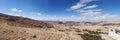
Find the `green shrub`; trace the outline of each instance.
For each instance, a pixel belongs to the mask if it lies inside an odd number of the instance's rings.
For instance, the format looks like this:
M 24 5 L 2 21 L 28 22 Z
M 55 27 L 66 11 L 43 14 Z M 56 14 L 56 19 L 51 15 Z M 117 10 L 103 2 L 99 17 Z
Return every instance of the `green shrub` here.
M 100 37 L 102 36 L 96 35 L 94 35 L 86 33 L 85 34 L 81 34 L 81 36 L 83 39 L 84 40 L 104 40 Z
M 82 31 L 84 31 L 89 32 L 87 33 L 99 35 L 101 33 L 97 31 L 93 31 L 87 30 L 86 29 Z
M 65 30 L 59 30 L 57 31 L 65 32 Z
M 76 32 L 81 32 L 81 30 L 79 29 L 75 29 Z
M 88 33 L 93 34 L 99 35 L 100 32 L 94 31 L 88 31 Z
M 87 30 L 85 29 L 86 30 L 82 30 L 88 33 L 80 34 L 77 35 L 81 35 L 81 37 L 85 40 L 105 40 L 103 39 L 102 39 L 100 35 L 99 36 L 100 32 Z

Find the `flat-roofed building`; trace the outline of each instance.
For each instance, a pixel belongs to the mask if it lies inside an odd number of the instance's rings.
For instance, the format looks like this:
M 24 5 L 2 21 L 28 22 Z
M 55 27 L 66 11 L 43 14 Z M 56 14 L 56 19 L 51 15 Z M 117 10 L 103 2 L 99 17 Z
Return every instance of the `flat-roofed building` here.
M 108 35 L 116 40 L 120 40 L 120 27 L 111 27 L 110 26 Z

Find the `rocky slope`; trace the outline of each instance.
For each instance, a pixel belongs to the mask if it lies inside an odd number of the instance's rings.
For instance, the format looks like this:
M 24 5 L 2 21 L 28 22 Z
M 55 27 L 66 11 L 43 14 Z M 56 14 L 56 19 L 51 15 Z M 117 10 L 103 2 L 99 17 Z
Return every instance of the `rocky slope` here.
M 0 40 L 81 40 L 86 39 L 86 37 L 90 38 L 92 37 L 88 37 L 91 36 L 93 36 L 92 39 L 94 36 L 95 35 L 88 34 L 90 35 L 88 36 L 87 37 L 84 33 L 88 32 L 87 33 L 90 31 L 87 32 L 86 30 L 91 30 L 90 33 L 92 32 L 95 33 L 97 32 L 93 32 L 98 30 L 98 32 L 101 31 L 99 32 L 105 31 L 105 35 L 103 32 L 101 37 L 99 36 L 96 36 L 99 38 L 100 37 L 100 39 L 104 39 L 108 40 L 109 39 L 114 40 L 112 39 L 106 34 L 107 30 L 108 29 L 102 26 L 92 25 L 86 25 L 86 24 L 82 26 L 77 26 L 75 25 L 74 27 L 74 22 L 72 26 L 71 25 L 65 26 L 67 24 L 63 24 L 59 23 L 61 24 L 54 22 L 48 22 L 35 20 L 23 17 L 17 16 L 12 16 L 0 13 Z M 104 35 L 108 36 L 109 37 L 104 37 Z M 85 35 L 83 36 L 81 38 L 81 35 Z
M 28 27 L 33 27 L 46 28 L 53 28 L 54 26 L 49 23 L 46 23 L 41 21 L 33 20 L 31 19 L 18 16 L 12 16 L 0 13 L 0 22 L 4 21 L 5 22 L 9 25 L 11 26 L 15 26 Z
M 66 27 L 63 25 L 58 24 L 54 23 L 49 23 L 35 20 L 27 18 L 15 16 L 5 15 L 7 14 L 1 14 L 0 12 L 0 40 L 73 40 L 72 37 L 67 34 L 65 33 L 67 32 L 61 32 L 58 30 L 64 30 L 68 27 Z

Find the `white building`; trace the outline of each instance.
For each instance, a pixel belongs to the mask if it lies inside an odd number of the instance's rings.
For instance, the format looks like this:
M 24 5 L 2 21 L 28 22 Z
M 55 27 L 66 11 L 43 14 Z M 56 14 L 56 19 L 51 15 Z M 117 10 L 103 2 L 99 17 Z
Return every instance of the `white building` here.
M 120 40 L 120 29 L 111 27 L 110 26 L 108 35 L 114 39 L 116 40 Z

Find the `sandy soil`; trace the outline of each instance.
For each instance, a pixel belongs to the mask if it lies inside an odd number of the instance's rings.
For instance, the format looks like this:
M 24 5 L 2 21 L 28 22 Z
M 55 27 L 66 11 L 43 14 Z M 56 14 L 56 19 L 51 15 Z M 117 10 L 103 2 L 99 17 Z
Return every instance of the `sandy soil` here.
M 57 30 L 53 31 L 43 29 L 35 28 L 31 28 L 17 27 L 12 27 L 5 25 L 7 26 L 2 26 L 1 24 L 0 29 L 0 40 L 82 40 L 82 38 L 74 33 L 75 32 L 65 32 L 55 31 Z
M 52 30 L 48 30 L 41 28 L 32 28 L 18 27 L 10 26 L 5 23 L 1 23 L 0 26 L 0 40 L 83 40 L 80 35 L 76 35 L 79 33 L 74 30 L 76 29 L 71 29 L 70 27 L 67 31 L 65 30 L 62 31 L 56 30 L 52 28 L 50 29 Z M 82 30 L 87 29 L 88 30 L 97 31 L 97 29 L 101 29 L 102 32 L 107 33 L 108 32 L 108 28 L 101 26 L 73 26 L 71 27 L 76 28 Z M 113 39 L 106 34 L 101 34 L 101 36 L 103 39 L 110 40 L 115 40 Z

